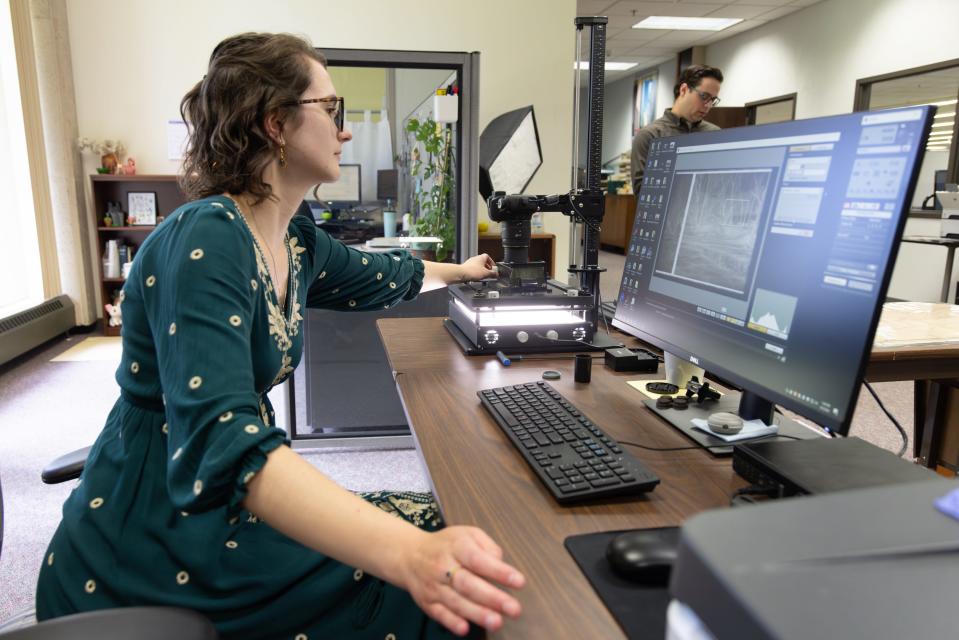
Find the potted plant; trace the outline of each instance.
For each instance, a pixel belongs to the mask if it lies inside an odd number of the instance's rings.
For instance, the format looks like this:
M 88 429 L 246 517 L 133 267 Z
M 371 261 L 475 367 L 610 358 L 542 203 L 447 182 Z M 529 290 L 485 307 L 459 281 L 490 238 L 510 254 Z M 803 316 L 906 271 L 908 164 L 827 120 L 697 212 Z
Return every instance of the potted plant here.
M 84 137 L 77 139 L 78 149 L 82 152 L 89 151 L 100 155 L 100 165 L 96 171 L 101 174 L 115 174 L 120 172 L 120 156 L 124 153 L 125 149 L 123 143 L 118 140 L 107 139 L 101 142 Z
M 440 125 L 431 119 L 422 120 L 412 119 L 407 123 L 406 131 L 414 137 L 415 141 L 409 154 L 409 169 L 413 184 L 414 234 L 420 236 L 432 236 L 440 238 L 443 243 L 436 248 L 436 260 L 441 262 L 451 258 L 455 249 L 455 222 L 452 211 L 451 198 L 454 191 L 454 181 L 452 155 L 452 131 L 448 125 Z

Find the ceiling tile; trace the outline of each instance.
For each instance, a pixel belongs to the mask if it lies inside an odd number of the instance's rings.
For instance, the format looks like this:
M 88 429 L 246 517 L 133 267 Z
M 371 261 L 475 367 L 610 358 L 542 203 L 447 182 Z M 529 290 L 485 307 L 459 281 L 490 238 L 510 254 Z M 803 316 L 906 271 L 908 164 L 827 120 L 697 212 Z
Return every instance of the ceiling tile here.
M 616 0 L 577 0 L 577 16 L 584 16 L 605 15 L 605 9 L 615 3 Z
M 789 5 L 792 0 L 736 0 L 732 3 L 735 4 L 762 5 L 773 7 L 779 7 Z
M 708 15 L 708 17 L 727 18 L 741 18 L 745 20 L 755 18 L 770 11 L 770 7 L 762 5 L 727 5 L 717 9 Z
M 800 7 L 787 6 L 783 7 L 773 8 L 765 13 L 759 15 L 754 19 L 764 22 L 772 21 L 793 13 L 801 9 Z
M 698 17 L 703 16 L 716 9 L 716 5 L 696 2 L 677 4 L 670 2 L 656 2 L 629 0 L 621 0 L 607 9 L 608 15 L 613 16 L 636 16 L 638 21 L 645 17 L 653 15 L 662 15 L 688 17 Z

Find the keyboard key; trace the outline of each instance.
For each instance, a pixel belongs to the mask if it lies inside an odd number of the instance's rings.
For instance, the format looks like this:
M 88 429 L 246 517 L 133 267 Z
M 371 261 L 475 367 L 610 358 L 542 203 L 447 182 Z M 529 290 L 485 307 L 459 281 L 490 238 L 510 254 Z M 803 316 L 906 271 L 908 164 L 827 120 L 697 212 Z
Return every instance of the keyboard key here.
M 501 416 L 508 426 L 516 426 L 520 424 L 516 419 L 507 409 L 503 404 L 494 403 L 493 406 L 496 411 Z
M 601 478 L 597 480 L 590 481 L 590 485 L 594 487 L 604 487 L 608 486 L 617 485 L 620 483 L 620 479 L 616 478 Z

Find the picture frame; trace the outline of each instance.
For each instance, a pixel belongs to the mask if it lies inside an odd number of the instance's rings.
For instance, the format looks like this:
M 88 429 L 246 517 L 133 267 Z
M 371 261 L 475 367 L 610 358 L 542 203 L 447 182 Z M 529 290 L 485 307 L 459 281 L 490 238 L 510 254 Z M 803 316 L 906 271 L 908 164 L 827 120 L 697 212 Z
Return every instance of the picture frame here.
M 634 84 L 633 136 L 642 128 L 650 124 L 657 118 L 656 107 L 658 72 L 654 71 L 637 79 Z
M 131 221 L 131 225 L 157 225 L 157 196 L 156 192 L 136 192 L 132 191 L 128 193 L 128 217 Z

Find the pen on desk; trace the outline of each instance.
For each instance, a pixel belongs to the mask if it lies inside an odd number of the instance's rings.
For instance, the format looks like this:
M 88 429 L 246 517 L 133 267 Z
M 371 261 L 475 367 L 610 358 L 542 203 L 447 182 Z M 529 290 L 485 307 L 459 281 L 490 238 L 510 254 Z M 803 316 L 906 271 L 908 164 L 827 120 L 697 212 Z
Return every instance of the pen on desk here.
M 505 366 L 510 366 L 511 362 L 510 358 L 505 355 L 502 351 L 498 350 L 496 353 L 496 355 L 504 367 Z

